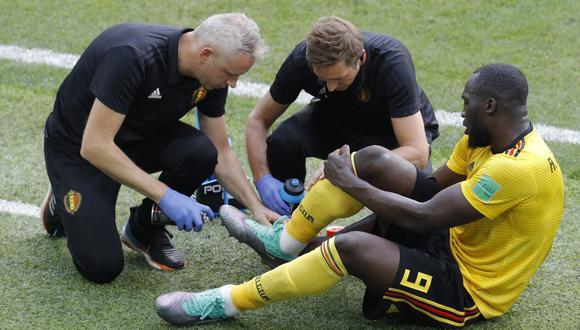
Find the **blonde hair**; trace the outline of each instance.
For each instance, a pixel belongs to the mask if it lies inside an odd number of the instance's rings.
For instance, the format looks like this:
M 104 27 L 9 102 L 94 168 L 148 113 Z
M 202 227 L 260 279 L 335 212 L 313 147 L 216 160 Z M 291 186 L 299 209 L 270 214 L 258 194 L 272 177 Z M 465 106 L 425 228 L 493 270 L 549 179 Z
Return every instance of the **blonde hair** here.
M 321 17 L 318 21 L 314 23 L 311 29 L 306 36 L 306 58 L 308 63 L 311 67 L 318 66 L 324 67 L 333 65 L 344 60 L 346 64 L 353 66 L 362 55 L 363 47 L 363 40 L 361 32 L 351 23 L 345 20 L 335 16 L 328 17 Z
M 194 30 L 194 34 L 199 41 L 213 48 L 224 51 L 230 55 L 233 55 L 239 52 L 243 52 L 251 56 L 255 59 L 262 58 L 267 51 L 267 47 L 261 35 L 260 30 L 256 22 L 249 18 L 244 13 L 228 13 L 214 15 L 207 18 Z

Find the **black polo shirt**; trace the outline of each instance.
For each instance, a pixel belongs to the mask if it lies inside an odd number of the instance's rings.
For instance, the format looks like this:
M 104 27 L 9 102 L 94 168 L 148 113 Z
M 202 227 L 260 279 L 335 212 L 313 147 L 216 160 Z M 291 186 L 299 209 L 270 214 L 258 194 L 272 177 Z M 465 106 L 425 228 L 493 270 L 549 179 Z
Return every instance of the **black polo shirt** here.
M 218 117 L 224 114 L 228 88 L 206 91 L 196 79 L 181 75 L 178 71 L 178 44 L 181 34 L 192 30 L 165 26 L 128 23 L 114 26 L 103 32 L 90 44 L 59 88 L 53 110 L 47 121 L 45 132 L 48 140 L 67 149 L 80 150 L 83 132 L 95 97 L 114 111 L 127 115 L 115 139 L 117 144 L 122 145 L 141 140 L 156 133 L 160 129 L 177 121 L 195 106 L 202 113 L 210 117 Z
M 320 100 L 321 111 L 327 110 L 330 115 L 337 116 L 341 122 L 364 133 L 373 134 L 386 134 L 392 137 L 392 147 L 398 146 L 391 123 L 391 118 L 405 117 L 421 111 L 429 143 L 438 136 L 438 125 L 433 108 L 425 94 L 419 86 L 416 80 L 413 62 L 407 49 L 401 42 L 389 36 L 373 33 L 363 32 L 364 46 L 368 57 L 348 90 L 330 92 L 326 91 L 326 83 L 318 78 L 309 67 L 306 60 L 306 45 L 305 40 L 298 44 L 287 58 L 277 74 L 274 82 L 270 88 L 270 94 L 277 103 L 289 104 L 296 100 L 302 90 Z

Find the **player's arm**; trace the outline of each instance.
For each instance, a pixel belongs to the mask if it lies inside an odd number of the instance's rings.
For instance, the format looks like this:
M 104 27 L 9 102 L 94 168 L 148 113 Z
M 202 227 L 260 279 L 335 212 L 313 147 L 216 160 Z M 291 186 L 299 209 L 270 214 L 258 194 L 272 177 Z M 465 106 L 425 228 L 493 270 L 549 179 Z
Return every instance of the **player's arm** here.
M 199 112 L 200 128 L 210 139 L 218 151 L 218 163 L 215 169 L 215 173 L 221 185 L 237 199 L 250 209 L 258 221 L 265 224 L 275 221 L 279 215 L 263 206 L 260 200 L 249 183 L 244 172 L 240 161 L 233 150 L 232 150 L 228 141 L 227 128 L 224 116 L 214 118 L 206 116 Z
M 138 167 L 115 143 L 114 139 L 122 124 L 126 116 L 114 111 L 102 103 L 96 98 L 88 119 L 83 135 L 80 153 L 82 157 L 103 172 L 118 182 L 131 188 L 143 194 L 157 203 L 159 203 L 168 187 L 163 183 L 153 177 Z
M 403 228 L 417 232 L 426 232 L 437 229 L 452 227 L 471 222 L 484 217 L 467 200 L 464 196 L 461 189 L 461 183 L 456 183 L 444 189 L 427 202 L 421 203 L 397 194 L 379 189 L 356 176 L 352 170 L 349 146 L 344 146 L 339 153 L 334 153 L 329 156 L 325 166 L 326 178 L 374 212 L 382 219 Z
M 408 116 L 395 118 L 391 118 L 393 130 L 399 144 L 398 148 L 392 150 L 392 151 L 420 168 L 424 168 L 427 165 L 429 157 L 429 147 L 425 133 L 425 130 L 422 116 L 419 110 L 415 114 Z
M 209 207 L 197 203 L 191 198 L 173 190 L 163 183 L 139 168 L 115 143 L 114 139 L 126 116 L 112 110 L 97 99 L 94 103 L 83 134 L 81 149 L 81 156 L 116 181 L 141 193 L 157 203 L 161 208 L 176 224 L 179 229 L 189 231 L 193 228 L 197 231 L 201 230 L 203 225 L 201 212 L 213 219 L 213 213 Z
M 255 181 L 259 180 L 261 177 L 270 173 L 267 162 L 266 151 L 267 146 L 266 141 L 268 135 L 268 131 L 276 119 L 280 117 L 289 105 L 280 104 L 275 101 L 268 91 L 262 98 L 250 114 L 246 124 L 246 144 L 249 162 L 254 180 Z
M 456 183 L 466 180 L 466 176 L 454 172 L 446 165 L 448 164 L 444 164 L 438 168 L 432 175 L 440 186 L 445 188 L 450 186 Z
M 351 186 L 342 189 L 353 196 L 380 217 L 390 223 L 415 232 L 428 232 L 434 230 L 453 227 L 468 223 L 484 217 L 467 200 L 461 191 L 461 183 L 456 183 L 444 189 L 428 201 L 421 203 L 397 194 L 380 190 L 358 178 Z

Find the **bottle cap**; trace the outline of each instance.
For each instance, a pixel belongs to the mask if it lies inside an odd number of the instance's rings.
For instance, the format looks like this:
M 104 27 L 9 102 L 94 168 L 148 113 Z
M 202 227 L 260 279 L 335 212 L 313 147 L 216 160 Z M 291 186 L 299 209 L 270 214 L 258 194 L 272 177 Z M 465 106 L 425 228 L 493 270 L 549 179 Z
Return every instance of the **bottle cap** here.
M 293 204 L 297 204 L 301 201 L 304 196 L 304 186 L 300 180 L 295 178 L 291 178 L 286 180 L 280 190 L 280 196 L 285 202 Z

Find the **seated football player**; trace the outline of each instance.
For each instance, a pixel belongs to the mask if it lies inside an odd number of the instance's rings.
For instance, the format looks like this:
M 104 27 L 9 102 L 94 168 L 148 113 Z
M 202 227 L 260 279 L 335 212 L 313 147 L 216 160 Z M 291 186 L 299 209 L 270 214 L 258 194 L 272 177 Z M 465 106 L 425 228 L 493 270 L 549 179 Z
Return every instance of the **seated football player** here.
M 374 146 L 352 153 L 347 145 L 329 156 L 325 164 L 325 178 L 314 186 L 287 223 L 282 217 L 273 227 L 267 227 L 245 218 L 244 214 L 231 207 L 224 206 L 220 212 L 230 234 L 251 246 L 262 256 L 280 262 L 280 266 L 239 285 L 228 285 L 200 292 L 173 292 L 157 297 L 156 312 L 169 323 L 185 325 L 230 318 L 244 312 L 288 299 L 319 294 L 334 286 L 349 274 L 362 280 L 367 285 L 362 309 L 364 317 L 375 320 L 390 314 L 410 322 L 442 327 L 460 327 L 477 320 L 496 318 L 506 313 L 522 293 L 550 250 L 563 213 L 564 197 L 563 177 L 555 157 L 528 119 L 527 100 L 528 88 L 526 78 L 518 68 L 505 64 L 490 64 L 477 69 L 467 82 L 462 94 L 465 135 L 458 141 L 449 160 L 429 177 L 409 162 L 383 147 Z M 321 229 L 336 219 L 355 214 L 364 205 L 375 213 L 352 225 L 308 252 L 298 255 Z M 411 233 L 429 233 L 409 246 L 399 242 L 397 236 L 389 235 L 390 227 L 396 225 Z

